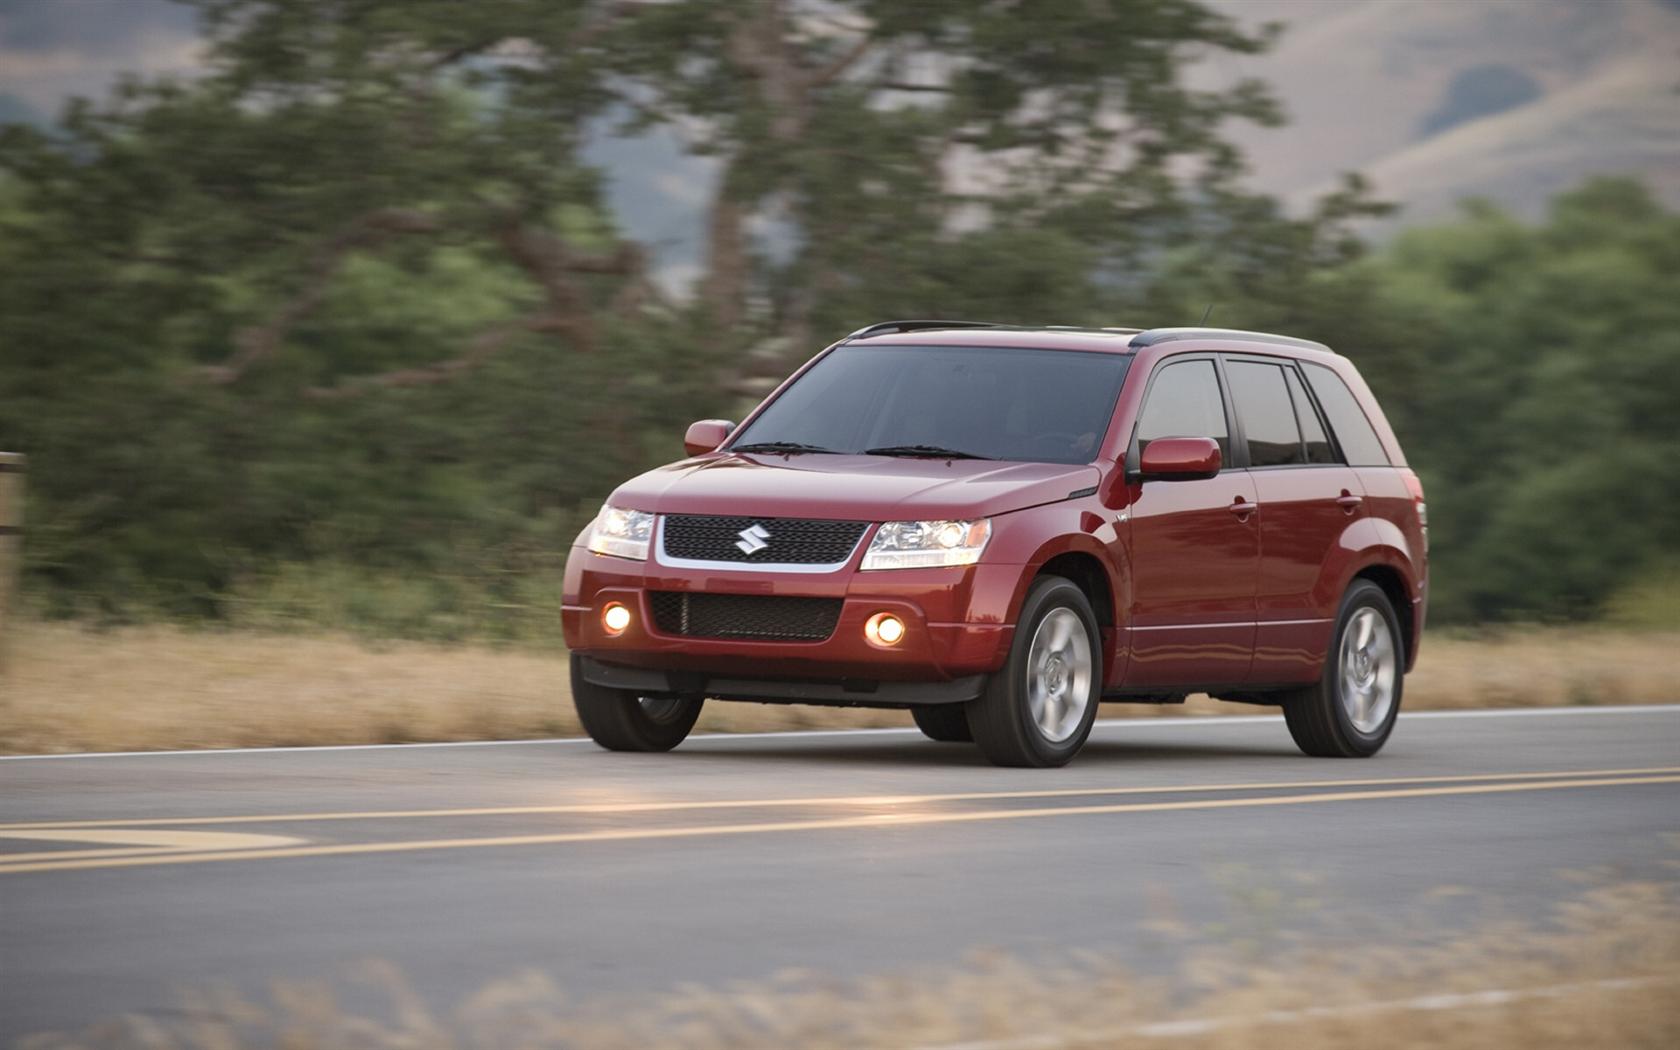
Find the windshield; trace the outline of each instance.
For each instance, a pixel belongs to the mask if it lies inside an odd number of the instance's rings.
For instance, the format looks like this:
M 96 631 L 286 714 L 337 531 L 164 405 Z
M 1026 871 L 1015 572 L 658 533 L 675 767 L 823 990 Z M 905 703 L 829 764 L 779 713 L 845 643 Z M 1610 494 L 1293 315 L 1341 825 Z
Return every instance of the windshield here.
M 761 446 L 766 451 L 860 453 L 908 456 L 954 454 L 980 458 L 1031 462 L 1086 463 L 1093 459 L 1109 422 L 1131 357 L 1109 353 L 980 347 L 843 346 L 829 353 L 772 402 L 731 444 L 732 449 Z

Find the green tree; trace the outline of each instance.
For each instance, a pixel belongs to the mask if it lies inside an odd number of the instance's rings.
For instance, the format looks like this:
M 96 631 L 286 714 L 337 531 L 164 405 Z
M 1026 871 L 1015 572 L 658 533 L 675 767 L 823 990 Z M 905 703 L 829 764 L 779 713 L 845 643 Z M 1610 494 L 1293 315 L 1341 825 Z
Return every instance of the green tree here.
M 1201 91 L 1184 82 L 1186 63 L 1216 52 L 1253 53 L 1269 42 L 1194 0 L 1046 0 L 1028 5 L 870 0 L 479 0 L 194 0 L 205 16 L 209 66 L 191 81 L 127 82 L 102 103 L 76 103 L 53 128 L 0 128 L 0 444 L 33 454 L 29 579 L 55 609 L 247 618 L 252 604 L 302 618 L 412 634 L 551 633 L 555 577 L 569 539 L 617 479 L 671 456 L 681 424 L 755 393 L 835 333 L 880 317 L 941 315 L 1078 323 L 1192 323 L 1212 301 L 1216 323 L 1284 330 L 1324 339 L 1359 360 L 1431 491 L 1438 619 L 1586 614 L 1665 556 L 1676 516 L 1677 218 L 1631 183 L 1598 182 L 1560 199 L 1546 224 L 1531 227 L 1483 205 L 1369 255 L 1351 225 L 1380 210 L 1356 178 L 1301 216 L 1245 189 L 1227 123 L 1279 119 L 1258 83 Z M 592 129 L 615 122 L 677 134 L 716 176 L 697 300 L 668 302 L 646 276 L 648 252 L 616 230 L 583 149 Z
M 339 562 L 369 573 L 430 573 L 446 607 L 462 591 L 448 580 L 505 581 L 540 552 L 549 569 L 589 500 L 644 460 L 642 427 L 693 387 L 684 379 L 614 399 L 667 360 L 680 330 L 645 278 L 641 249 L 617 236 L 598 199 L 598 176 L 576 159 L 583 124 L 602 104 L 595 4 L 482 3 L 465 27 L 454 5 L 208 1 L 204 6 L 211 57 L 205 75 L 190 82 L 126 83 L 104 104 L 76 103 L 50 132 L 15 126 L 0 132 L 0 443 L 35 453 L 30 571 L 59 602 L 114 611 L 153 604 L 181 614 L 225 613 L 231 587 L 289 562 Z M 520 32 L 545 46 L 481 71 L 472 63 L 516 16 Z
M 1274 118 L 1257 85 L 1200 93 L 1181 84 L 1181 64 L 1206 50 L 1256 51 L 1264 42 L 1191 0 L 1013 5 L 575 0 L 411 0 L 193 0 L 204 16 L 208 67 L 191 81 L 125 82 L 107 101 L 75 104 L 55 128 L 0 131 L 0 442 L 34 453 L 30 576 L 64 609 L 162 608 L 183 615 L 237 615 L 254 578 L 310 614 L 311 581 L 332 581 L 354 618 L 385 616 L 395 630 L 481 629 L 472 609 L 521 605 L 525 582 L 552 571 L 590 502 L 635 467 L 667 457 L 680 423 L 726 402 L 728 376 L 788 361 L 739 349 L 773 334 L 796 356 L 858 319 L 939 309 L 1032 316 L 1088 310 L 1094 274 L 1186 207 L 1175 165 L 1188 163 L 1204 194 L 1232 180 L 1239 165 L 1216 131 L 1227 117 Z M 646 253 L 615 230 L 600 199 L 601 175 L 580 159 L 588 128 L 610 118 L 678 127 L 721 165 L 699 307 L 664 302 L 645 276 Z M 779 239 L 749 233 L 764 220 L 780 225 Z
M 1556 199 L 1546 223 L 1529 227 L 1487 205 L 1471 205 L 1462 223 L 1405 234 L 1367 270 L 1347 276 L 1373 289 L 1388 324 L 1387 338 L 1362 354 L 1375 381 L 1392 386 L 1387 401 L 1422 475 L 1439 497 L 1431 500 L 1443 613 L 1461 619 L 1590 615 L 1611 593 L 1672 556 L 1673 523 L 1680 520 L 1680 443 L 1673 422 L 1680 398 L 1680 215 L 1666 210 L 1637 182 L 1602 178 Z
M 1292 332 L 1322 340 L 1355 360 L 1377 393 L 1429 495 L 1432 547 L 1432 616 L 1439 622 L 1596 616 L 1609 596 L 1672 564 L 1674 523 L 1680 520 L 1680 442 L 1673 425 L 1680 389 L 1680 215 L 1664 208 L 1637 181 L 1600 178 L 1556 199 L 1545 222 L 1530 225 L 1483 202 L 1469 202 L 1457 220 L 1409 230 L 1369 257 L 1328 231 L 1238 237 L 1218 251 L 1193 247 L 1155 276 L 1149 295 L 1179 317 L 1199 302 L 1217 301 L 1221 324 Z M 1277 251 L 1251 256 L 1241 246 L 1269 244 Z
M 1220 52 L 1251 54 L 1267 46 L 1272 30 L 1255 35 L 1196 0 L 1046 0 L 1032 4 L 847 0 L 817 4 L 783 0 L 683 0 L 646 7 L 626 28 L 620 68 L 638 88 L 626 96 L 639 122 L 684 128 L 696 152 L 717 162 L 700 299 L 720 329 L 779 336 L 800 347 L 861 317 L 967 312 L 1018 320 L 1094 316 L 1103 271 L 1134 271 L 1197 199 L 1232 190 L 1242 165 L 1221 131 L 1234 118 L 1275 124 L 1280 116 L 1261 84 L 1246 80 L 1218 90 L 1195 90 L 1183 80 L 1187 63 Z M 751 232 L 754 217 L 773 219 L 783 250 L 771 252 Z

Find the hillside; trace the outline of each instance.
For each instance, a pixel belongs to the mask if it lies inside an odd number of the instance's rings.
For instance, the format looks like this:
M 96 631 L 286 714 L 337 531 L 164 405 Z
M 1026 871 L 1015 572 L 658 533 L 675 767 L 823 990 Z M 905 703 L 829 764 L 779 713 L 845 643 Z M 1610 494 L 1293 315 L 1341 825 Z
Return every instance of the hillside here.
M 1436 219 L 1463 195 L 1479 194 L 1533 216 L 1547 197 L 1594 174 L 1639 174 L 1671 204 L 1680 204 L 1680 0 L 1209 0 L 1251 26 L 1276 20 L 1287 27 L 1274 51 L 1260 57 L 1207 60 L 1196 75 L 1210 85 L 1252 75 L 1272 85 L 1290 117 L 1285 129 L 1237 128 L 1233 137 L 1247 150 L 1257 186 L 1300 205 L 1349 170 L 1371 175 L 1379 194 L 1404 205 L 1398 224 Z M 123 69 L 157 73 L 191 72 L 197 57 L 190 10 L 167 0 L 64 0 L 0 7 L 0 120 L 46 121 L 69 94 L 100 94 Z M 699 211 L 710 190 L 710 166 L 686 155 L 669 134 L 657 131 L 629 140 L 598 135 L 589 155 L 607 169 L 613 205 L 629 234 L 653 247 L 662 281 L 677 289 L 692 281 L 703 224 Z
M 1236 137 L 1248 150 L 1258 185 L 1299 202 L 1327 186 L 1340 171 L 1363 170 L 1382 195 L 1406 205 L 1403 222 L 1435 218 L 1463 195 L 1479 194 L 1532 215 L 1549 195 L 1596 173 L 1640 174 L 1670 202 L 1680 202 L 1680 0 L 1341 0 L 1219 0 L 1220 7 L 1252 24 L 1276 20 L 1288 25 L 1276 49 L 1261 58 L 1220 62 L 1209 77 L 1259 76 L 1271 84 L 1285 105 L 1291 123 L 1282 130 L 1245 130 Z

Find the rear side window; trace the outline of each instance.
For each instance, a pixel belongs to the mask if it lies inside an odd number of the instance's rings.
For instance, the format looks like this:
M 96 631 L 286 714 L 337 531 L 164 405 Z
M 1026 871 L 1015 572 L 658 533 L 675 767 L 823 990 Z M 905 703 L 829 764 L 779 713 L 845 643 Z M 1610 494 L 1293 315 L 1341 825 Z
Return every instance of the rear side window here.
M 1218 442 L 1223 462 L 1230 462 L 1230 439 L 1216 370 L 1212 360 L 1195 360 L 1168 364 L 1155 374 L 1138 426 L 1138 445 L 1140 454 L 1153 439 L 1171 437 L 1208 437 Z
M 1340 376 L 1325 366 L 1303 362 L 1305 374 L 1314 394 L 1322 407 L 1348 464 L 1355 466 L 1388 466 L 1390 462 L 1381 442 L 1357 400 Z
M 1275 365 L 1231 360 L 1226 366 L 1233 397 L 1248 447 L 1250 467 L 1264 467 L 1305 464 L 1306 459 L 1298 424 L 1283 368 Z
M 1334 452 L 1322 423 L 1296 372 L 1286 368 L 1285 373 L 1303 438 L 1308 464 L 1332 464 L 1337 462 Z

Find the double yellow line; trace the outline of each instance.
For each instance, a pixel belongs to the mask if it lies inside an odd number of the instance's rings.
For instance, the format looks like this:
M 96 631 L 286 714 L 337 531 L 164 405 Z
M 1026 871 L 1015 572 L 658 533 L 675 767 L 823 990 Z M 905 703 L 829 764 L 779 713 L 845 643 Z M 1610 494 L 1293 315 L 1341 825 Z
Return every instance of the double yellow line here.
M 1560 771 L 1444 776 L 1105 788 L 1083 788 L 907 795 L 652 802 L 573 803 L 565 805 L 304 813 L 0 824 L 0 838 L 126 843 L 117 849 L 0 855 L 0 874 L 217 862 L 690 838 L 969 823 L 1048 818 L 1284 806 L 1680 783 L 1680 766 L 1616 770 Z M 303 823 L 524 815 L 606 815 L 780 808 L 871 810 L 800 819 L 675 826 L 630 827 L 508 835 L 364 842 L 313 843 L 273 836 L 177 831 L 142 832 L 134 829 L 265 823 Z M 1312 793 L 960 810 L 925 808 L 949 803 L 1307 790 Z M 204 840 L 217 834 L 222 838 L 213 846 Z

